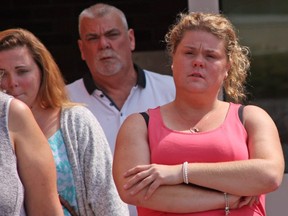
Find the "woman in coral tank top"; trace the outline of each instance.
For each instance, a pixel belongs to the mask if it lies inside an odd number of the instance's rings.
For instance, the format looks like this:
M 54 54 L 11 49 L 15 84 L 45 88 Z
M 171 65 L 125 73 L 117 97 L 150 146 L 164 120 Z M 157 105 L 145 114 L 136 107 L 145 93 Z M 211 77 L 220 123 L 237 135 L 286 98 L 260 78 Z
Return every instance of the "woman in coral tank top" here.
M 210 216 L 234 215 L 239 216 L 265 216 L 265 194 L 277 189 L 281 183 L 284 170 L 284 163 L 282 150 L 277 129 L 271 117 L 260 107 L 249 105 L 245 106 L 241 105 L 245 98 L 245 81 L 250 64 L 248 57 L 248 48 L 240 45 L 233 26 L 229 20 L 222 15 L 217 14 L 191 13 L 189 14 L 180 14 L 176 24 L 172 26 L 166 37 L 167 46 L 172 59 L 172 68 L 176 91 L 175 100 L 168 104 L 158 107 L 149 109 L 146 113 L 131 115 L 123 124 L 119 132 L 117 139 L 113 165 L 113 174 L 121 198 L 126 202 L 137 206 L 139 216 L 169 215 Z M 217 99 L 223 87 L 230 102 Z

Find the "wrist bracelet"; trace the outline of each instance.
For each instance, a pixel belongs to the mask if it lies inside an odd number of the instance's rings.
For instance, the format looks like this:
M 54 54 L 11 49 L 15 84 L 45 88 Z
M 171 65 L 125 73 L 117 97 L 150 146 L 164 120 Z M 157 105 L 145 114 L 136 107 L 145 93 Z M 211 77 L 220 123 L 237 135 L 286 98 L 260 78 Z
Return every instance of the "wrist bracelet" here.
M 229 215 L 230 213 L 229 202 L 229 198 L 227 193 L 225 191 L 224 193 L 225 207 L 224 212 L 225 210 L 225 216 Z
M 189 162 L 185 161 L 182 166 L 183 178 L 183 180 L 185 184 L 189 184 L 188 175 L 188 163 Z

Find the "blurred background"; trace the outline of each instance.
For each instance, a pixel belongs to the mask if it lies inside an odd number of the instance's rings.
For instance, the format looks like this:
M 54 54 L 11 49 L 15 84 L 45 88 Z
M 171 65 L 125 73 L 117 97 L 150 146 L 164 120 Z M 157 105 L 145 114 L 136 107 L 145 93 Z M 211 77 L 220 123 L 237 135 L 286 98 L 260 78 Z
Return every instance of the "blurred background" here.
M 230 19 L 238 31 L 241 44 L 251 48 L 251 61 L 252 65 L 247 87 L 250 93 L 248 103 L 257 105 L 265 109 L 272 117 L 278 127 L 286 163 L 286 171 L 281 188 L 267 196 L 266 206 L 268 216 L 284 216 L 287 212 L 288 180 L 288 35 L 288 5 L 287 0 L 179 0 L 103 0 L 102 2 L 114 5 L 119 8 L 126 14 L 129 26 L 135 30 L 136 40 L 136 49 L 133 56 L 135 63 L 146 69 L 165 74 L 171 74 L 169 60 L 165 50 L 164 36 L 170 26 L 174 21 L 178 12 L 198 11 L 222 13 Z M 83 0 L 48 0 L 44 1 L 34 0 L 8 0 L 0 2 L 0 30 L 17 27 L 26 28 L 35 34 L 47 47 L 53 55 L 61 70 L 67 83 L 71 82 L 81 77 L 87 70 L 86 65 L 82 62 L 77 45 L 78 33 L 78 15 L 85 8 L 99 1 Z
M 199 0 L 108 0 L 100 2 L 112 4 L 123 10 L 127 17 L 129 26 L 135 30 L 136 38 L 136 48 L 134 55 L 135 62 L 144 68 L 160 73 L 171 74 L 169 60 L 165 50 L 164 36 L 170 26 L 179 12 L 198 11 L 219 12 L 225 14 L 232 22 L 239 32 L 241 43 L 251 48 L 251 59 L 252 65 L 247 87 L 249 91 L 249 103 L 256 104 L 262 107 L 271 115 L 279 130 L 282 144 L 286 157 L 288 150 L 288 41 L 288 7 L 287 0 Z M 34 0 L 7 0 L 0 3 L 0 30 L 18 27 L 25 28 L 33 32 L 47 47 L 52 53 L 62 72 L 67 84 L 81 77 L 87 70 L 86 65 L 82 62 L 77 45 L 78 33 L 78 15 L 84 8 L 97 2 L 89 0 L 48 0 L 44 1 Z

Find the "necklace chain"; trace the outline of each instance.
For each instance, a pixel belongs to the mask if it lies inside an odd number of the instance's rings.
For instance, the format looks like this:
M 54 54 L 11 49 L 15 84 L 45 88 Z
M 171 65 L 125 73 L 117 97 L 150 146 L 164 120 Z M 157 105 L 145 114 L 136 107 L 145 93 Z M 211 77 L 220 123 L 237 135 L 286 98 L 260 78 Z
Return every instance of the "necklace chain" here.
M 202 117 L 202 120 L 198 121 L 195 125 L 189 128 L 189 131 L 192 133 L 198 133 L 202 131 L 197 126 L 197 125 L 200 121 L 202 122 L 207 120 L 210 116 L 211 114 L 211 110 L 210 112 L 205 115 L 207 116 L 204 116 L 204 120 Z M 186 122 L 190 122 L 188 121 L 184 118 L 180 114 L 176 108 L 176 111 L 180 118 L 186 121 Z
M 190 130 L 189 131 L 192 133 L 199 133 L 201 131 L 196 127 L 192 127 L 188 129 Z

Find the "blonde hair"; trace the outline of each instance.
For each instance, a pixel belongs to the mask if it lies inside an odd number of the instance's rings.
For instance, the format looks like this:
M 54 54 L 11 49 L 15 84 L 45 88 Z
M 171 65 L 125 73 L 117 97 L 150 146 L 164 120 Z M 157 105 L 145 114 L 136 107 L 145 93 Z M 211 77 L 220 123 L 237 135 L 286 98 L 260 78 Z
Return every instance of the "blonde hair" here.
M 33 59 L 39 68 L 41 72 L 41 82 L 37 97 L 40 102 L 41 108 L 53 108 L 65 106 L 72 106 L 73 103 L 70 102 L 65 87 L 65 83 L 59 68 L 51 54 L 39 39 L 27 30 L 19 28 L 14 29 L 10 29 L 6 30 L 0 32 L 0 52 L 6 50 L 12 49 L 18 47 L 26 47 L 31 55 Z
M 165 40 L 167 44 L 167 51 L 172 58 L 176 50 L 183 37 L 184 33 L 187 31 L 200 30 L 205 31 L 211 33 L 217 37 L 225 42 L 225 48 L 230 67 L 227 78 L 224 81 L 223 85 L 226 95 L 235 102 L 243 101 L 246 97 L 245 86 L 244 86 L 250 66 L 250 62 L 248 56 L 249 52 L 249 48 L 245 46 L 240 46 L 238 37 L 236 34 L 234 27 L 230 21 L 221 14 L 215 14 L 195 12 L 192 12 L 187 14 L 181 13 L 179 14 L 175 24 L 171 26 L 168 32 L 165 36 Z

